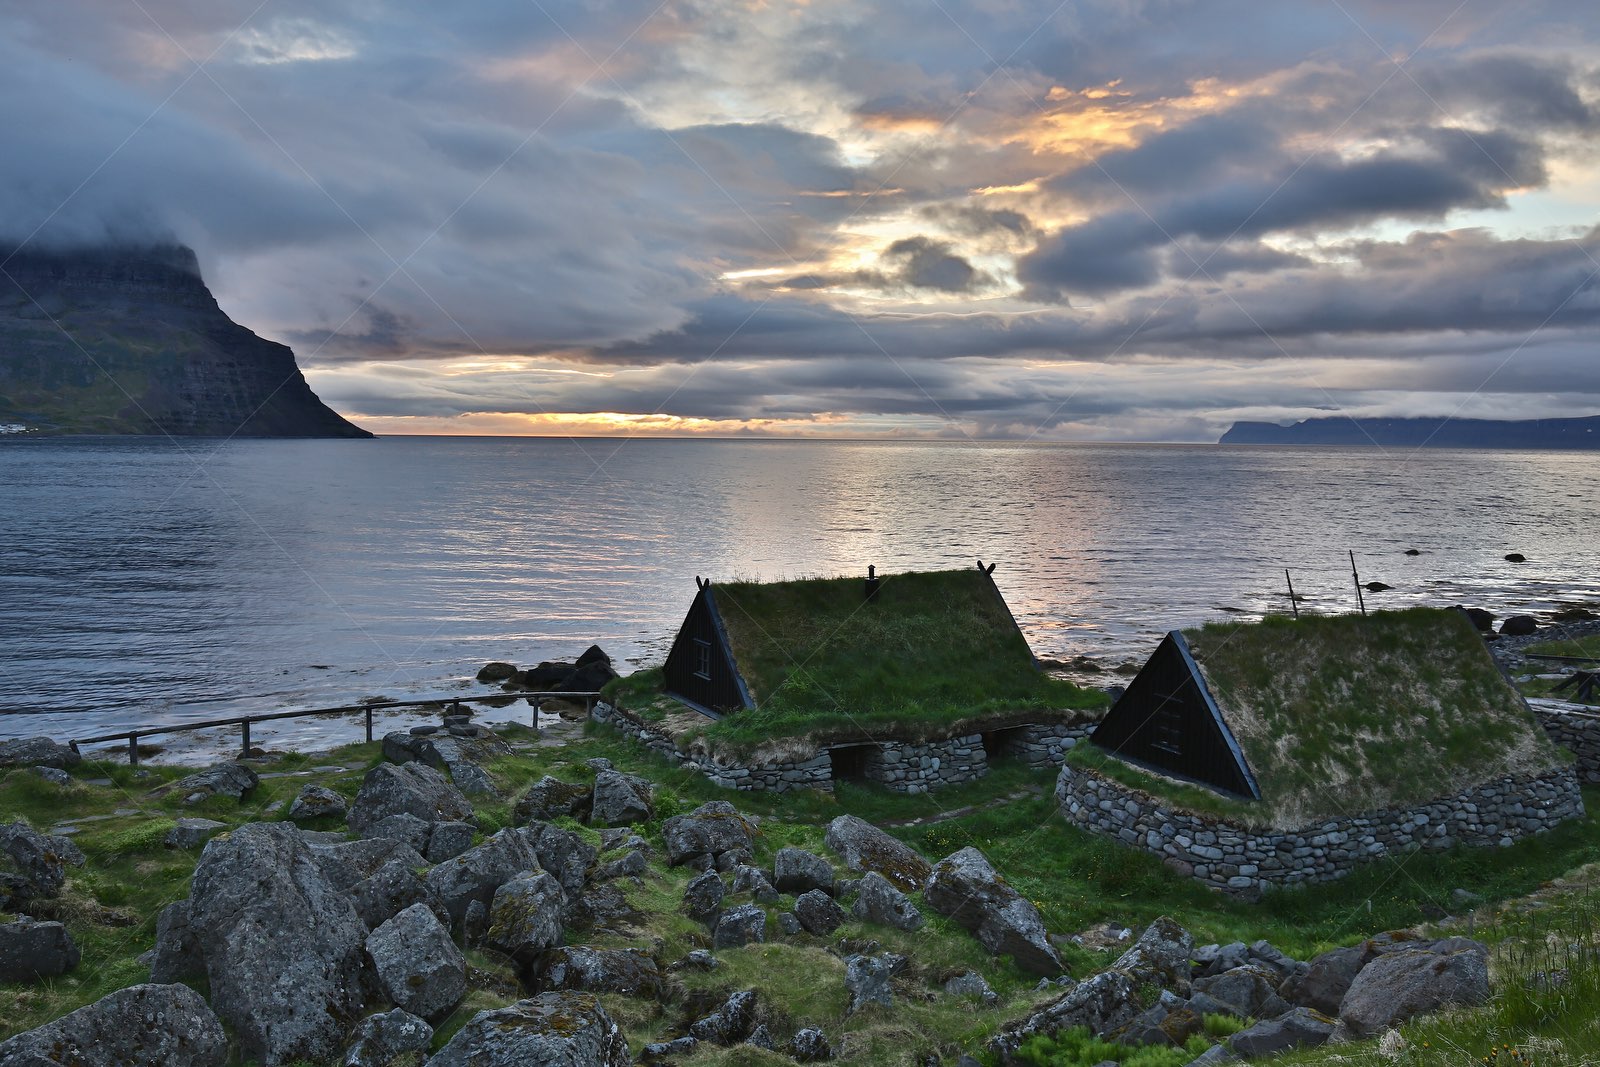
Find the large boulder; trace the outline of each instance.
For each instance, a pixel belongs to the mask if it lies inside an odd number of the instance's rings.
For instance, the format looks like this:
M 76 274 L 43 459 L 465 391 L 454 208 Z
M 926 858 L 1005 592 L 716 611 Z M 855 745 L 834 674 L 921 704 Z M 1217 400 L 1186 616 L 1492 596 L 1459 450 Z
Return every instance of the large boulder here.
M 743 1041 L 755 1026 L 758 995 L 756 990 L 748 989 L 732 993 L 721 1006 L 690 1025 L 688 1034 L 697 1040 L 725 1046 Z
M 892 993 L 890 984 L 893 972 L 890 962 L 878 957 L 857 954 L 846 958 L 845 987 L 850 996 L 846 1014 L 853 1014 L 872 1004 L 887 1008 L 892 1007 Z
M 778 891 L 798 895 L 813 890 L 821 890 L 831 895 L 834 891 L 835 878 L 833 868 L 827 860 L 810 852 L 792 847 L 784 847 L 779 850 L 774 859 L 773 874 L 773 884 Z
M 400 765 L 381 763 L 368 772 L 347 817 L 348 826 L 360 836 L 369 836 L 366 831 L 381 820 L 394 815 L 408 815 L 429 824 L 442 821 L 470 821 L 474 815 L 471 805 L 457 788 L 436 770 L 422 763 L 412 762 Z
M 859 920 L 887 925 L 909 932 L 919 929 L 925 921 L 923 914 L 909 898 L 899 890 L 884 876 L 876 872 L 869 872 L 856 883 L 856 895 L 851 914 Z
M 327 843 L 308 840 L 311 857 L 328 880 L 339 890 L 347 891 L 391 862 L 399 862 L 411 868 L 427 866 L 425 862 L 415 849 L 401 842 L 386 838 L 373 838 L 353 841 L 343 840 Z
M 1192 935 L 1170 917 L 1162 916 L 1152 922 L 1135 942 L 1112 964 L 1113 968 L 1127 972 L 1138 982 L 1147 983 L 1182 994 L 1189 989 L 1190 959 L 1194 947 Z
M 163 842 L 166 847 L 179 849 L 185 851 L 200 848 L 212 837 L 228 829 L 227 824 L 221 821 L 194 817 L 179 817 L 165 836 Z
M 812 889 L 800 895 L 796 900 L 794 914 L 801 926 L 809 933 L 819 936 L 830 934 L 844 922 L 845 914 L 829 895 L 820 889 Z
M 1035 1034 L 1052 1034 L 1077 1026 L 1086 1027 L 1092 1035 L 1104 1037 L 1127 1026 L 1139 1011 L 1138 991 L 1132 978 L 1123 971 L 1109 970 L 1094 975 L 1071 988 L 1023 1020 L 1007 1024 L 991 1041 L 989 1047 L 1008 1064 L 1016 1062 L 1014 1055 L 1018 1047 Z
M 514 814 L 517 822 L 527 822 L 531 820 L 548 820 L 564 816 L 581 817 L 587 813 L 591 801 L 592 787 L 568 782 L 546 775 L 529 787 L 515 805 Z
M 32 737 L 0 741 L 0 768 L 21 767 L 45 767 L 63 770 L 81 763 L 81 755 L 68 745 L 61 744 L 46 736 Z
M 663 822 L 662 835 L 669 863 L 675 866 L 703 856 L 712 856 L 735 849 L 754 850 L 752 822 L 727 801 L 711 801 L 684 815 L 675 816 Z
M 541 867 L 554 875 L 568 894 L 569 899 L 575 899 L 582 893 L 590 871 L 597 857 L 597 850 L 576 833 L 547 823 L 533 822 L 519 830 L 531 843 Z
M 369 929 L 374 929 L 405 909 L 417 904 L 423 904 L 444 922 L 450 921 L 448 911 L 437 894 L 418 872 L 418 867 L 400 858 L 393 858 L 373 873 L 350 887 L 349 894 L 358 914 Z
M 38 922 L 24 915 L 12 921 L 0 924 L 0 982 L 20 982 L 61 975 L 77 966 L 81 954 L 66 928 L 58 921 Z
M 1232 1013 L 1244 1017 L 1270 1018 L 1289 1010 L 1290 1005 L 1278 995 L 1279 979 L 1274 971 L 1256 964 L 1247 964 L 1215 975 L 1192 980 L 1192 989 L 1197 994 L 1203 994 L 1232 1007 Z
M 1329 951 L 1312 959 L 1305 973 L 1290 976 L 1279 986 L 1279 994 L 1290 1003 L 1310 1008 L 1329 1016 L 1337 1016 L 1341 1004 L 1352 982 L 1361 969 L 1377 955 L 1375 947 L 1370 941 L 1358 945 Z
M 289 808 L 288 817 L 291 821 L 299 822 L 322 818 L 343 818 L 348 812 L 348 803 L 342 795 L 329 788 L 315 784 L 307 784 L 300 791 Z
M 647 779 L 608 769 L 599 772 L 594 782 L 589 820 L 591 825 L 608 827 L 634 824 L 651 819 L 653 812 L 653 786 Z
M 1060 975 L 1066 968 L 1049 940 L 1043 921 L 1034 905 L 1000 878 L 981 851 L 969 846 L 940 861 L 933 869 L 923 894 L 927 906 L 973 932 L 990 953 L 1011 955 L 1022 969 L 1042 975 Z
M 562 912 L 567 896 L 556 878 L 544 870 L 522 872 L 495 889 L 488 914 L 487 943 L 523 963 L 530 963 L 543 951 L 559 943 L 562 937 Z
M 212 767 L 157 789 L 156 794 L 178 793 L 182 795 L 184 804 L 193 805 L 215 796 L 224 796 L 238 800 L 257 786 L 259 779 L 257 773 L 246 764 L 231 762 Z
M 1229 1049 L 1239 1056 L 1250 1059 L 1271 1055 L 1299 1047 L 1312 1047 L 1326 1043 L 1336 1027 L 1335 1021 L 1309 1007 L 1299 1007 L 1276 1018 L 1262 1021 L 1232 1036 L 1227 1042 Z
M 183 979 L 205 977 L 206 971 L 202 948 L 190 920 L 190 900 L 182 899 L 170 904 L 158 915 L 150 978 L 153 984 L 171 984 Z
M 399 1008 L 384 1013 L 372 1015 L 362 1020 L 353 1033 L 351 1042 L 340 1062 L 341 1067 L 388 1067 L 400 1057 L 413 1052 L 418 1053 L 418 1063 L 432 1041 L 433 1029 L 426 1021 Z
M 719 874 L 714 870 L 707 870 L 693 878 L 686 887 L 683 899 L 683 910 L 692 918 L 701 922 L 712 923 L 719 914 L 726 890 Z
M 645 950 L 634 948 L 607 949 L 582 946 L 552 948 L 541 957 L 535 971 L 534 984 L 540 989 L 614 993 L 657 1000 L 665 988 L 665 976 L 659 963 Z
M 526 1064 L 538 1064 L 542 1067 L 628 1067 L 632 1062 L 624 1035 L 593 994 L 573 992 L 546 992 L 503 1008 L 478 1013 L 440 1051 L 428 1060 L 429 1067 L 521 1067 Z
M 717 949 L 737 947 L 754 942 L 765 942 L 766 912 L 756 904 L 746 904 L 731 908 L 721 913 L 714 930 L 712 948 Z
M 218 1019 L 199 994 L 180 984 L 147 984 L 127 987 L 33 1030 L 19 1034 L 0 1044 L 0 1067 L 44 1067 L 65 1063 L 79 1067 L 222 1067 L 227 1051 L 226 1037 Z
M 1450 1005 L 1473 1006 L 1488 1000 L 1487 946 L 1465 938 L 1451 938 L 1437 942 L 1385 952 L 1362 967 L 1351 983 L 1339 1008 L 1339 1020 L 1355 1036 L 1371 1036 L 1416 1016 Z
M 337 1055 L 346 1032 L 363 1008 L 362 977 L 367 930 L 349 899 L 330 882 L 314 858 L 312 849 L 291 824 L 254 822 L 207 843 L 192 880 L 189 923 L 206 966 L 213 1010 L 231 1027 L 242 1055 L 272 1067 L 297 1060 L 328 1061 Z
M 912 892 L 922 888 L 931 871 L 929 863 L 913 849 L 872 824 L 854 816 L 843 815 L 831 820 L 825 834 L 825 845 L 840 856 L 846 867 L 854 871 L 880 873 L 902 891 Z
M 0 909 L 16 911 L 31 900 L 55 897 L 65 882 L 67 865 L 82 866 L 86 859 L 77 846 L 66 837 L 41 834 L 20 820 L 0 827 Z
M 437 1020 L 450 1011 L 464 995 L 466 987 L 466 962 L 446 928 L 424 904 L 418 904 L 405 909 L 373 931 L 367 939 L 366 946 L 379 986 L 392 1004 L 414 1015 L 430 1020 Z
M 476 899 L 486 908 L 491 905 L 496 890 L 522 872 L 543 870 L 532 838 L 524 829 L 503 829 L 479 845 L 446 862 L 436 865 L 425 876 L 426 882 L 437 894 L 449 912 L 453 922 L 458 923 L 464 919 L 468 906 Z

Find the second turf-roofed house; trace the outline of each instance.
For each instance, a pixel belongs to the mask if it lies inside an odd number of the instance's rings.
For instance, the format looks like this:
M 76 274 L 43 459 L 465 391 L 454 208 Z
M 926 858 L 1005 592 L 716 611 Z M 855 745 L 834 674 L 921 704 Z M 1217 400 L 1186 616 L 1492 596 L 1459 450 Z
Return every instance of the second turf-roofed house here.
M 1521 696 L 1501 673 L 1468 620 L 1458 611 L 1414 609 L 1376 614 L 1222 623 L 1169 634 L 1084 745 L 1068 754 L 1056 787 L 1062 813 L 1071 822 L 1162 856 L 1171 867 L 1219 887 L 1250 893 L 1269 885 L 1339 878 L 1360 862 L 1420 848 L 1505 845 L 1584 813 L 1571 755 L 1553 745 Z
M 1055 766 L 1065 751 L 1088 733 L 1105 708 L 1105 697 L 1042 672 L 992 577 L 993 566 L 969 569 L 771 582 L 696 582 L 696 592 L 662 669 L 636 674 L 613 686 L 594 714 L 671 757 L 696 766 L 722 784 L 745 789 L 829 788 L 838 780 L 868 782 L 912 794 L 981 777 L 994 759 L 1015 759 L 1037 766 Z

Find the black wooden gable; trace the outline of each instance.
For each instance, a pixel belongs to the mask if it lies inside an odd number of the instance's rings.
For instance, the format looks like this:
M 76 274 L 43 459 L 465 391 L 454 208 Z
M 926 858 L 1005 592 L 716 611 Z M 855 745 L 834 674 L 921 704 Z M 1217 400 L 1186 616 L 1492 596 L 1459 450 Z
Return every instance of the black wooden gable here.
M 1259 788 L 1237 742 L 1207 686 L 1181 632 L 1170 632 L 1089 738 L 1098 746 L 1124 759 L 1234 795 L 1260 800 Z
M 663 669 L 665 688 L 669 694 L 701 710 L 721 714 L 754 706 L 747 687 L 737 668 L 709 581 L 697 579 L 698 591 L 669 652 Z

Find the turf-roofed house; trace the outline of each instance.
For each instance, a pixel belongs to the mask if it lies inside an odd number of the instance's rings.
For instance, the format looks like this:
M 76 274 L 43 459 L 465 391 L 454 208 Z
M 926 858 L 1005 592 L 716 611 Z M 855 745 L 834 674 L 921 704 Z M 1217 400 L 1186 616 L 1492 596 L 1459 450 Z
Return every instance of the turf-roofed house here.
M 639 737 L 657 751 L 698 767 L 720 783 L 742 789 L 830 788 L 836 780 L 863 781 L 911 794 L 981 777 L 994 759 L 1015 759 L 1039 766 L 1056 766 L 1065 750 L 1087 735 L 1105 708 L 1105 694 L 1077 687 L 1041 671 L 987 566 L 977 568 L 893 574 L 771 582 L 696 580 L 696 592 L 663 667 L 631 676 L 610 688 L 594 716 Z
M 1068 821 L 1154 852 L 1176 869 L 1218 886 L 1247 893 L 1274 884 L 1341 877 L 1359 862 L 1413 849 L 1506 844 L 1584 813 L 1571 755 L 1552 744 L 1528 706 L 1500 671 L 1467 618 L 1460 611 L 1421 609 L 1363 615 L 1221 623 L 1169 634 L 1083 746 L 1067 754 L 1056 792 Z

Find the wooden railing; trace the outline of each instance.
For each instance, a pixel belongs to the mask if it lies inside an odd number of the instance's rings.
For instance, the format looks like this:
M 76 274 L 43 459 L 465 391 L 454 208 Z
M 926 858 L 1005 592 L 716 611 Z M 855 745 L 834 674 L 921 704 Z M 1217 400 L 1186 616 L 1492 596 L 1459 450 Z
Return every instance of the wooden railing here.
M 170 725 L 145 727 L 126 731 L 72 739 L 69 743 L 73 751 L 79 751 L 79 746 L 126 740 L 130 765 L 138 765 L 138 742 L 140 738 L 195 730 L 232 726 L 241 726 L 241 756 L 250 753 L 250 727 L 255 723 L 315 716 L 364 712 L 366 741 L 373 741 L 373 711 L 400 707 L 437 706 L 447 707 L 473 703 L 527 699 L 535 702 L 546 699 L 583 700 L 587 713 L 601 694 L 597 691 L 589 692 L 524 692 L 375 701 L 368 703 L 240 716 Z M 534 726 L 538 727 L 536 710 Z

